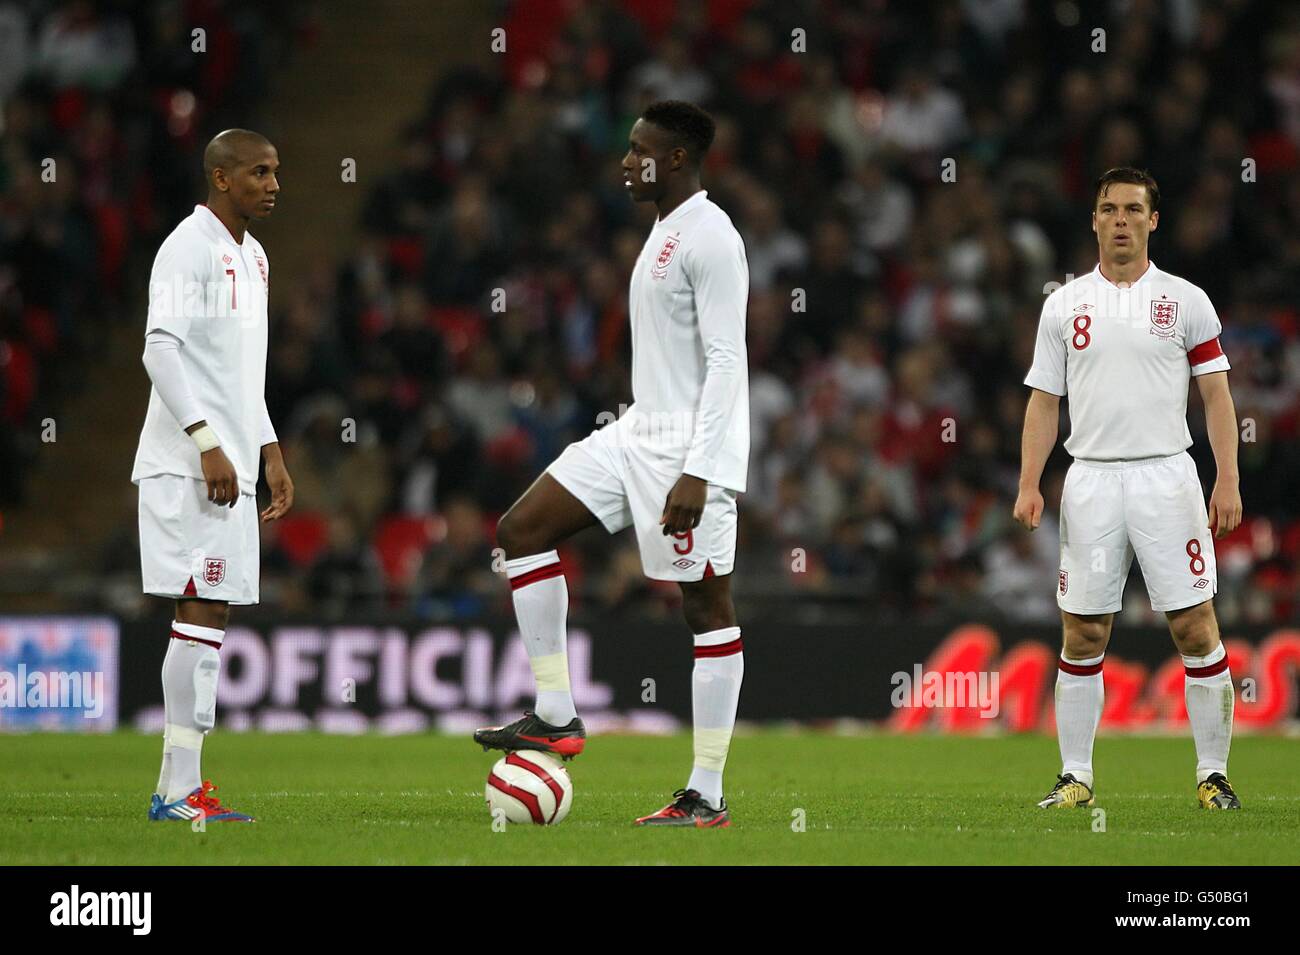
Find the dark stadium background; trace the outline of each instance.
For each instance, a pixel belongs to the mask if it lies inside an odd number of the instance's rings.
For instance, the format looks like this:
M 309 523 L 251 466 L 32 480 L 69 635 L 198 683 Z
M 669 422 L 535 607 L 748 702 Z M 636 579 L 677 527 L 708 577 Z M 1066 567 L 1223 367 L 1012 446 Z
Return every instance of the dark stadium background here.
M 1088 217 L 1095 176 L 1120 163 L 1150 168 L 1164 194 L 1151 259 L 1206 289 L 1220 312 L 1239 417 L 1253 429 L 1240 450 L 1244 525 L 1219 544 L 1218 616 L 1235 651 L 1232 672 L 1258 679 L 1273 725 L 1295 717 L 1294 672 L 1300 661 L 1300 434 L 1300 12 L 1288 3 L 738 0 L 519 0 L 515 2 L 0 2 L 0 610 L 34 627 L 85 614 L 118 629 L 123 721 L 154 729 L 167 604 L 141 596 L 132 461 L 150 387 L 140 360 L 148 267 L 160 241 L 204 194 L 199 154 L 210 135 L 232 125 L 264 131 L 281 149 L 283 202 L 257 233 L 273 263 L 268 402 L 297 491 L 293 518 L 263 529 L 262 606 L 231 613 L 243 647 L 222 688 L 245 686 L 248 699 L 222 705 L 235 726 L 318 725 L 345 656 L 328 657 L 354 627 L 412 650 L 432 633 L 451 649 L 426 658 L 425 693 L 385 699 L 377 666 L 355 667 L 361 721 L 412 705 L 410 728 L 461 725 L 529 702 L 508 675 L 509 590 L 492 567 L 495 519 L 560 450 L 630 399 L 626 277 L 654 214 L 627 201 L 617 171 L 630 123 L 652 99 L 692 98 L 719 120 L 703 183 L 743 232 L 752 275 L 749 322 L 753 451 L 734 586 L 749 653 L 741 718 L 887 718 L 890 673 L 935 659 L 960 625 L 982 624 L 995 643 L 969 645 L 983 667 L 1052 654 L 1057 639 L 1055 502 L 1068 459 L 1058 444 L 1044 483 L 1049 514 L 1032 537 L 1011 522 L 1027 370 L 1045 292 L 1096 264 Z M 632 537 L 590 530 L 563 550 L 576 626 L 588 630 L 608 725 L 654 725 L 687 715 L 688 633 L 677 611 L 677 587 L 644 581 Z M 1129 726 L 1178 719 L 1178 700 L 1159 689 L 1173 647 L 1134 579 L 1112 648 L 1154 714 Z M 1193 389 L 1191 452 L 1206 483 L 1215 471 Z M 1050 720 L 1050 679 L 1039 687 L 1019 730 Z M 298 683 L 279 681 L 295 639 L 313 664 Z M 11 628 L 0 664 L 40 651 Z M 647 703 L 640 682 L 661 672 L 674 689 Z M 504 30 L 506 52 L 492 52 L 492 30 Z

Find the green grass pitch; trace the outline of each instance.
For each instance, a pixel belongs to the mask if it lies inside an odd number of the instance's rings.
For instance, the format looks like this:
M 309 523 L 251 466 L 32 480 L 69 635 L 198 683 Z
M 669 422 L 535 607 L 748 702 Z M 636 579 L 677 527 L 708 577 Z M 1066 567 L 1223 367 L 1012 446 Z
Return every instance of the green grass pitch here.
M 728 766 L 728 795 L 734 820 L 731 830 L 648 830 L 631 827 L 633 817 L 658 809 L 685 779 L 691 756 L 691 737 L 597 736 L 570 766 L 576 789 L 573 812 L 561 826 L 493 828 L 483 800 L 484 779 L 495 758 L 461 737 L 214 734 L 205 747 L 205 770 L 229 805 L 260 817 L 256 825 L 213 824 L 202 834 L 183 823 L 149 823 L 145 814 L 158 763 L 160 740 L 131 733 L 104 736 L 0 735 L 0 864 L 858 864 L 1300 864 L 1300 740 L 1245 736 L 1234 741 L 1230 774 L 1246 807 L 1240 813 L 1206 812 L 1194 800 L 1192 742 L 1187 738 L 1101 738 L 1097 747 L 1098 788 L 1105 832 L 1091 810 L 1040 811 L 1033 804 L 1055 779 L 1057 743 L 1049 737 L 846 736 L 768 731 L 736 736 Z M 806 830 L 793 831 L 801 809 Z

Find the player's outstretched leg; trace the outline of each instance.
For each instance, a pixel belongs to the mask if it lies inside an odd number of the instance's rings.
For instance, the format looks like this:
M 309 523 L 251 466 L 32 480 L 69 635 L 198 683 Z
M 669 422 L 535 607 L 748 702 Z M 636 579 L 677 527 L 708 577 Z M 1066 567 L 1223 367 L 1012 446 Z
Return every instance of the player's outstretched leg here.
M 1197 753 L 1196 777 L 1198 802 L 1205 809 L 1241 809 L 1241 804 L 1226 776 L 1234 715 L 1235 693 L 1225 650 L 1220 638 L 1211 600 L 1195 606 L 1167 613 L 1171 633 L 1182 656 L 1185 668 L 1185 701 Z
M 226 602 L 192 599 L 179 601 L 162 670 L 166 721 L 163 760 L 158 785 L 151 801 L 148 817 L 152 821 L 193 820 L 201 816 L 207 821 L 253 821 L 252 817 L 221 806 L 219 800 L 209 794 L 217 787 L 201 778 L 200 760 L 204 734 L 215 725 L 215 701 L 220 669 L 220 651 L 229 614 Z
M 1058 674 L 1055 693 L 1055 711 L 1059 746 L 1063 765 L 1057 782 L 1045 797 L 1036 804 L 1041 808 L 1089 807 L 1094 804 L 1093 750 L 1096 731 L 1104 703 L 1104 689 L 1102 671 L 1105 650 L 1109 637 L 1113 614 L 1082 616 L 1063 611 L 1064 647 L 1058 663 Z
M 573 534 L 597 522 L 595 517 L 580 501 L 545 471 L 498 522 L 497 543 L 503 548 L 516 617 L 537 686 L 536 710 L 526 712 L 523 718 L 501 727 L 481 728 L 474 733 L 474 740 L 486 749 L 545 751 L 568 759 L 582 752 L 585 745 L 585 728 L 575 709 L 570 690 L 566 648 L 568 592 L 556 546 Z
M 736 622 L 727 575 L 681 584 L 685 616 L 694 633 L 695 662 L 692 679 L 694 747 L 694 766 L 686 787 L 674 793 L 674 800 L 661 810 L 636 820 L 637 825 L 693 826 L 699 828 L 724 828 L 730 826 L 730 815 L 723 793 L 723 772 L 735 721 L 744 668 L 741 632 Z

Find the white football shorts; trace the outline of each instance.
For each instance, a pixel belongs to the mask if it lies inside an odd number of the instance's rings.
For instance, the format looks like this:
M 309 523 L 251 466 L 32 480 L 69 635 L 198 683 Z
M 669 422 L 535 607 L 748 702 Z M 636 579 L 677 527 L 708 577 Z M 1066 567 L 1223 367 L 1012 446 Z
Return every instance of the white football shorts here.
M 660 521 L 669 492 L 683 473 L 684 454 L 657 453 L 631 435 L 626 416 L 569 445 L 546 471 L 583 503 L 611 534 L 634 525 L 644 574 L 651 579 L 669 581 L 697 581 L 707 577 L 728 575 L 734 568 L 737 533 L 737 492 L 710 483 L 699 527 L 677 535 L 664 535 Z
M 139 480 L 139 524 L 143 590 L 147 594 L 171 598 L 189 597 L 225 601 L 235 606 L 259 603 L 260 543 L 256 495 L 241 493 L 233 508 L 208 501 L 206 485 L 202 480 L 177 475 L 163 474 Z
M 1062 494 L 1060 528 L 1061 540 L 1057 598 L 1060 609 L 1085 616 L 1119 611 L 1132 560 L 1136 554 L 1153 611 L 1163 612 L 1187 608 L 1211 599 L 1217 591 L 1217 567 L 1205 500 L 1193 459 L 1185 452 L 1167 457 L 1111 462 L 1075 460 L 1069 469 Z

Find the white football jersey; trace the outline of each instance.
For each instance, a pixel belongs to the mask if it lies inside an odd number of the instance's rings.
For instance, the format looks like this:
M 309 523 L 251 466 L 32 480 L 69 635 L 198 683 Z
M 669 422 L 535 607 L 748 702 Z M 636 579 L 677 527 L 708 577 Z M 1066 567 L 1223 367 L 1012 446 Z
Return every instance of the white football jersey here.
M 634 403 L 626 414 L 635 416 L 630 439 L 671 467 L 680 466 L 682 472 L 738 492 L 745 491 L 750 440 L 747 352 L 745 338 L 749 278 L 744 243 L 727 214 L 700 190 L 655 224 L 638 258 L 630 282 L 629 301 L 632 342 L 632 384 Z
M 1221 324 L 1205 291 L 1183 279 L 1162 271 L 1151 262 L 1146 272 L 1128 288 L 1120 288 L 1102 276 L 1099 266 L 1049 295 L 1042 309 L 1032 367 L 1024 381 L 1027 386 L 1068 398 L 1071 432 L 1064 447 L 1075 459 L 1121 461 L 1170 456 L 1186 450 L 1192 442 L 1185 415 L 1191 377 L 1230 368 L 1219 342 Z
M 161 245 L 152 267 L 146 333 L 159 328 L 181 339 L 180 358 L 197 403 L 235 469 L 241 493 L 255 494 L 265 415 L 265 385 L 268 331 L 269 264 L 261 244 L 246 231 L 242 246 L 207 205 L 198 205 L 190 216 L 183 220 Z M 158 474 L 174 474 L 203 479 L 199 450 L 162 401 L 156 389 L 152 389 L 132 474 L 133 483 Z

